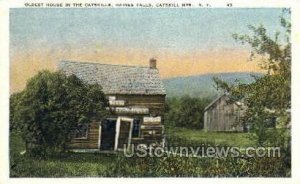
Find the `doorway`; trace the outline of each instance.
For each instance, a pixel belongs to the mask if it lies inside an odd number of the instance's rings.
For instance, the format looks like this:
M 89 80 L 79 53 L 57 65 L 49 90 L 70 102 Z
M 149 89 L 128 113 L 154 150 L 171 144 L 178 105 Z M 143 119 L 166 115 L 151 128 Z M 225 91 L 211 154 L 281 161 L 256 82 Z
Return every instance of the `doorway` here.
M 106 119 L 103 121 L 101 123 L 99 132 L 101 132 L 99 136 L 99 140 L 100 150 L 105 151 L 113 151 L 120 150 L 124 149 L 124 145 L 128 147 L 131 143 L 132 132 L 133 126 L 133 118 L 119 117 L 116 119 Z
M 116 123 L 119 123 L 119 128 L 116 136 L 116 140 L 117 144 L 115 145 L 115 149 L 121 150 L 124 149 L 130 145 L 131 141 L 132 133 L 133 123 L 133 119 L 129 118 L 120 118 L 120 120 Z
M 101 137 L 100 150 L 114 150 L 115 142 L 116 129 L 116 125 L 117 119 L 105 119 L 101 124 Z

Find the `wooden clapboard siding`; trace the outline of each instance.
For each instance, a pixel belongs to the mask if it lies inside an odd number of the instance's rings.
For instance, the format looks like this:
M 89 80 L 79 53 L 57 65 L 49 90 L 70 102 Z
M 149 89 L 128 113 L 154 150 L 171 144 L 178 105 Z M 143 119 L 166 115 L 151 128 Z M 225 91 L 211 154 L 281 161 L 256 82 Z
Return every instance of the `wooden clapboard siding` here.
M 150 103 L 148 102 L 155 103 L 160 103 L 165 101 L 165 95 L 133 95 L 127 94 L 129 95 L 120 94 L 116 94 L 118 95 L 109 95 L 112 96 L 116 96 L 117 101 L 118 100 L 122 100 L 134 102 L 141 102 Z
M 148 144 L 151 143 L 161 143 L 163 138 L 163 125 L 151 124 L 150 124 L 146 123 L 148 124 L 143 124 L 140 129 L 141 133 L 141 137 L 143 138 L 143 142 Z
M 91 123 L 90 124 L 88 132 L 88 135 L 86 139 L 72 139 L 71 143 L 67 146 L 70 148 L 75 149 L 97 149 L 98 147 L 99 128 L 99 123 L 98 123 L 94 121 Z
M 237 125 L 237 123 L 242 114 L 244 113 L 243 108 L 246 108 L 242 105 L 239 106 L 235 103 L 229 103 L 228 101 L 228 97 L 225 95 L 216 100 L 208 109 L 206 109 L 204 116 L 204 129 L 212 131 L 242 131 L 243 129 L 242 125 Z
M 125 106 L 136 106 L 149 108 L 150 113 L 155 112 L 159 114 L 159 115 L 163 115 L 165 107 L 165 95 L 115 95 L 117 100 L 124 100 L 125 102 Z
M 140 130 L 140 138 L 138 139 L 133 139 L 132 142 L 133 144 L 142 143 L 148 143 L 146 144 L 153 143 L 162 142 L 163 134 L 163 128 L 162 124 L 164 119 L 165 101 L 165 95 L 115 95 L 116 99 L 119 100 L 124 100 L 125 102 L 125 106 L 130 107 L 135 107 L 133 106 L 140 107 L 144 107 L 149 108 L 149 114 L 140 115 L 134 114 L 123 114 L 121 115 L 126 116 L 134 118 L 141 118 L 141 119 L 145 116 L 153 115 L 157 116 L 161 116 L 161 122 L 152 122 L 142 123 L 142 126 Z M 155 134 L 149 134 L 154 131 L 155 131 Z
M 106 95 L 109 96 L 114 96 L 116 100 L 124 100 L 125 102 L 124 107 L 141 107 L 149 109 L 149 114 L 137 114 L 127 113 L 129 114 L 123 113 L 121 114 L 113 113 L 110 118 L 117 118 L 118 116 L 122 116 L 132 118 L 138 118 L 142 120 L 144 116 L 161 116 L 161 122 L 151 122 L 143 123 L 142 121 L 140 132 L 140 138 L 132 138 L 131 143 L 134 144 L 144 144 L 161 143 L 163 138 L 163 125 L 165 105 L 165 95 Z M 69 145 L 70 148 L 77 149 L 97 149 L 99 141 L 99 123 L 91 122 L 89 130 L 87 139 L 73 139 Z M 118 148 L 123 148 L 123 144 L 128 144 L 128 139 L 130 124 L 129 122 L 122 122 L 120 129 L 118 143 Z

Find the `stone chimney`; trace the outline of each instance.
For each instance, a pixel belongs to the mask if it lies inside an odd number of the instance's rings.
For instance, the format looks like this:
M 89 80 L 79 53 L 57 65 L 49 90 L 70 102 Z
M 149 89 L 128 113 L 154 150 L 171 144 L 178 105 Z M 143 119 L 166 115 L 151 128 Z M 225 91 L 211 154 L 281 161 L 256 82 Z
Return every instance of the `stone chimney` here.
M 149 67 L 152 69 L 156 69 L 156 64 L 157 60 L 154 58 L 150 58 L 149 63 Z

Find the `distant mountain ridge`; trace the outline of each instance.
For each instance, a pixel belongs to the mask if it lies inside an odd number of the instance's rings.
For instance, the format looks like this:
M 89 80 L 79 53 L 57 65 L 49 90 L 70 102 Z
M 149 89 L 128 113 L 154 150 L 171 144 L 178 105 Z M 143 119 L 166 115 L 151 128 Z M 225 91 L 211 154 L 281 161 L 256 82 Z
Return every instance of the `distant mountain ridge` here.
M 179 77 L 164 79 L 163 82 L 167 92 L 167 97 L 176 97 L 187 96 L 203 98 L 213 98 L 222 92 L 218 91 L 217 90 L 214 86 L 215 86 L 213 79 L 213 77 L 218 77 L 221 79 L 230 83 L 234 83 L 236 81 L 247 84 L 254 82 L 254 78 L 250 75 L 261 76 L 264 74 L 260 73 L 238 72 L 234 72 L 232 73 L 218 73 L 199 75 L 195 76 Z

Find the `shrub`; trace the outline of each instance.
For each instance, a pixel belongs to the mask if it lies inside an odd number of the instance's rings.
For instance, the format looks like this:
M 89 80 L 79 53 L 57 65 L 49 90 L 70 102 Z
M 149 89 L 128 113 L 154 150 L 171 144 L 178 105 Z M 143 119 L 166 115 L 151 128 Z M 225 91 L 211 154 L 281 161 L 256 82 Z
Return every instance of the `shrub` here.
M 165 124 L 167 125 L 165 126 L 175 126 L 180 127 L 191 128 L 202 129 L 204 125 L 204 118 L 203 120 L 204 113 L 204 109 L 208 104 L 210 100 L 208 99 L 193 98 L 188 96 L 183 97 L 178 99 L 176 98 L 167 99 Z
M 99 85 L 91 85 L 84 83 L 74 75 L 67 76 L 59 72 L 54 72 L 44 71 L 39 73 L 28 81 L 25 89 L 20 94 L 12 95 L 10 101 L 11 113 L 10 126 L 12 130 L 17 130 L 21 131 L 21 135 L 25 142 L 27 151 L 34 155 L 44 156 L 49 153 L 59 151 L 63 151 L 66 149 L 66 145 L 71 139 L 74 128 L 79 124 L 86 124 L 90 123 L 92 117 L 98 119 L 105 116 L 107 103 L 105 96 Z

